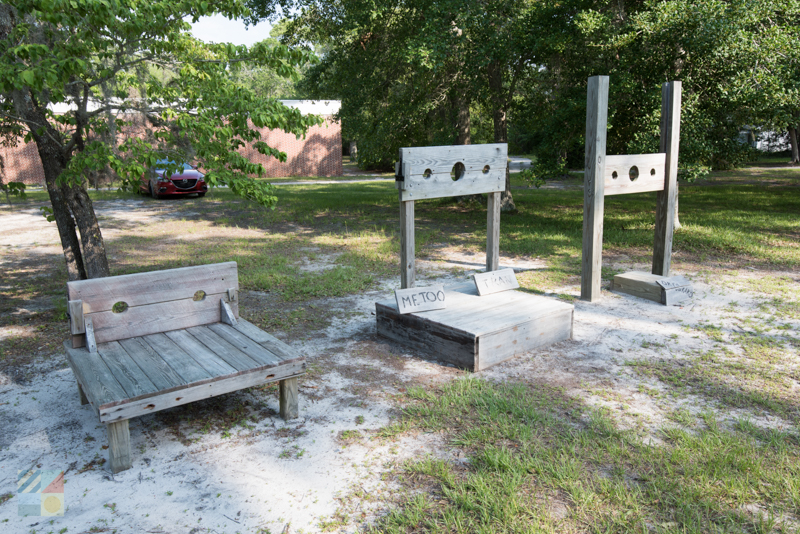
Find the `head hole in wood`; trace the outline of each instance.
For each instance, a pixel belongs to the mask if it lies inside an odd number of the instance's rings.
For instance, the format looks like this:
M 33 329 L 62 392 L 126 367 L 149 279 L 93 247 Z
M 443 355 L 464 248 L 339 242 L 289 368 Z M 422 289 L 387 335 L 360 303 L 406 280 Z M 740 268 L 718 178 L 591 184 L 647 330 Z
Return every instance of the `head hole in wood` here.
M 266 376 L 266 379 L 274 378 L 275 376 L 275 374 L 271 374 Z
M 488 174 L 490 170 L 490 166 L 489 165 L 485 165 L 482 170 L 483 174 Z
M 206 296 L 206 293 L 202 290 L 198 290 L 194 295 L 192 300 L 196 302 L 204 300 Z
M 617 171 L 613 171 L 612 174 L 612 179 L 616 179 L 618 178 L 618 174 Z
M 457 162 L 453 167 L 450 174 L 453 181 L 456 181 L 463 177 L 465 170 L 465 165 L 461 162 Z
M 423 177 L 427 179 L 431 177 L 432 173 L 431 169 L 425 169 L 425 170 L 423 173 Z
M 635 181 L 638 179 L 639 175 L 639 171 L 637 166 L 632 166 L 629 171 L 629 177 L 631 181 Z
M 655 176 L 656 174 L 656 170 L 653 168 L 651 168 L 650 173 L 651 176 Z
M 119 301 L 121 302 L 116 302 L 112 307 L 112 312 L 115 313 L 121 313 L 125 312 L 128 308 L 128 304 L 123 301 Z

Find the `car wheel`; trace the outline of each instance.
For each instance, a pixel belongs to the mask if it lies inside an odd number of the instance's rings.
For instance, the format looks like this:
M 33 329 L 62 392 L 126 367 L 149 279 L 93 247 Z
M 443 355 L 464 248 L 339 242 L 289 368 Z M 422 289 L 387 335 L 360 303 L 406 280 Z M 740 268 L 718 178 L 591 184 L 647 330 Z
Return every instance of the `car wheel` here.
M 158 193 L 156 193 L 152 186 L 152 184 L 149 185 L 150 194 L 153 199 L 158 199 L 159 197 Z

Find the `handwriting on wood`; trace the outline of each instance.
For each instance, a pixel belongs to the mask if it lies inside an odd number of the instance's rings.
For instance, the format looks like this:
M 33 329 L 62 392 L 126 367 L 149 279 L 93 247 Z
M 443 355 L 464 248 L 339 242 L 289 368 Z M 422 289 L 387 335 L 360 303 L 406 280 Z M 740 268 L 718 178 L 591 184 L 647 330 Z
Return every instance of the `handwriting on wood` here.
M 478 273 L 473 275 L 478 292 L 480 296 L 491 294 L 513 289 L 520 288 L 513 269 L 508 268 L 484 273 Z
M 440 309 L 446 308 L 446 298 L 442 285 L 429 287 L 417 287 L 405 289 L 395 290 L 395 295 L 399 313 L 403 314 Z
M 667 278 L 663 278 L 656 280 L 656 283 L 665 289 L 672 289 L 682 287 L 690 286 L 691 284 L 689 280 L 682 276 L 674 276 Z
M 662 303 L 666 305 L 675 305 L 685 300 L 690 299 L 694 294 L 694 289 L 690 286 L 683 286 L 681 287 L 677 287 L 670 289 L 664 289 L 662 296 Z

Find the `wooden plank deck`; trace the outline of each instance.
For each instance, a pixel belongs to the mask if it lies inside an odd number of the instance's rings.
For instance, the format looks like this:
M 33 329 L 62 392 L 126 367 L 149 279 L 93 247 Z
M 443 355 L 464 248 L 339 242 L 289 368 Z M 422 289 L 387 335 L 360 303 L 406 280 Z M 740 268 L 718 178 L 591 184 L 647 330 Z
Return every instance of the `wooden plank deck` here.
M 292 377 L 304 373 L 306 361 L 295 350 L 243 319 L 239 319 L 236 327 L 217 323 L 204 326 L 136 337 L 98 344 L 96 353 L 91 353 L 85 348 L 72 349 L 70 341 L 65 343 L 69 363 L 79 380 L 88 400 L 98 412 L 101 422 L 113 422 L 268 382 Z
M 521 353 L 567 339 L 572 338 L 573 305 L 519 291 L 507 291 L 479 297 L 473 282 L 444 288 L 448 308 L 400 315 L 394 299 L 376 303 L 377 328 L 379 335 L 429 353 L 437 359 L 465 368 L 478 371 L 499 363 Z

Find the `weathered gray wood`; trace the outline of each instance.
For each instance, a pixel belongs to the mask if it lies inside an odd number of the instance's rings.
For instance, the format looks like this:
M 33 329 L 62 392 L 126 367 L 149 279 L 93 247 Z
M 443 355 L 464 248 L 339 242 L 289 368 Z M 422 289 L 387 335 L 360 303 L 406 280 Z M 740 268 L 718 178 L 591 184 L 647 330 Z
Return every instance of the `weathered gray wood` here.
M 489 272 L 472 274 L 479 295 L 482 296 L 514 289 L 519 288 L 519 284 L 514 273 L 513 269 L 507 268 L 508 269 L 497 270 Z
M 229 325 L 217 323 L 208 325 L 208 328 L 236 348 L 255 360 L 261 365 L 274 365 L 281 362 L 280 358 L 256 342 Z
M 672 245 L 674 230 L 674 214 L 677 195 L 677 181 L 680 128 L 681 100 L 681 81 L 675 81 L 662 84 L 661 152 L 666 153 L 664 190 L 657 194 L 656 216 L 652 273 L 664 276 L 670 276 Z
M 662 276 L 643 272 L 629 272 L 615 275 L 612 284 L 612 290 L 628 294 L 649 300 L 661 303 L 663 288 L 656 283 Z
M 665 164 L 666 154 L 661 153 L 653 154 L 623 155 L 606 155 L 604 178 L 604 195 L 609 196 L 613 195 L 660 191 L 664 189 Z M 638 170 L 638 177 L 632 182 L 630 178 L 630 169 L 635 166 Z
M 272 353 L 284 361 L 290 361 L 304 358 L 302 355 L 290 346 L 245 320 L 240 318 L 235 329 L 258 343 Z
M 672 289 L 681 287 L 690 286 L 691 282 L 683 276 L 673 276 L 669 277 L 663 277 L 656 280 L 656 283 L 665 289 Z
M 675 305 L 692 298 L 694 294 L 694 289 L 690 286 L 683 286 L 670 289 L 662 289 L 662 304 L 669 305 Z
M 195 361 L 200 365 L 212 376 L 221 376 L 236 373 L 237 369 L 222 359 L 188 332 L 184 330 L 165 332 L 166 337 L 170 339 Z
M 220 299 L 220 322 L 233 326 L 237 325 L 237 319 L 234 315 L 229 304 L 223 299 Z
M 164 391 L 150 397 L 138 399 L 101 407 L 99 415 L 101 422 L 108 422 L 123 419 L 127 419 L 160 411 L 166 409 L 217 396 L 255 386 L 280 380 L 289 377 L 302 375 L 306 369 L 306 361 L 289 362 L 267 369 L 255 369 L 208 382 L 189 385 L 169 391 Z
M 83 300 L 86 314 L 112 310 L 113 304 L 124 300 L 130 308 L 155 302 L 165 302 L 175 300 L 191 299 L 197 290 L 202 290 L 208 295 L 224 293 L 229 288 L 238 288 L 238 275 L 236 261 L 198 266 L 68 282 L 68 290 L 69 300 Z
M 102 344 L 98 347 L 98 352 L 116 379 L 124 389 L 128 397 L 134 397 L 154 392 L 158 389 L 132 358 L 117 341 L 108 343 Z
M 95 333 L 93 323 L 93 319 L 88 316 L 84 318 L 85 340 L 86 346 L 88 351 L 92 353 L 97 352 L 97 345 Z
M 192 383 L 214 377 L 180 347 L 164 334 L 160 333 L 144 336 L 142 339 L 187 383 Z
M 220 302 L 228 292 L 224 292 L 214 295 L 208 295 L 202 301 L 195 301 L 191 298 L 166 302 L 157 302 L 152 304 L 129 307 L 124 313 L 115 313 L 111 310 L 91 314 L 95 328 L 95 336 L 98 342 L 104 342 L 142 336 L 172 330 L 182 329 L 205 324 L 215 323 L 220 320 Z
M 127 398 L 126 392 L 113 375 L 97 352 L 91 353 L 84 348 L 74 349 L 65 342 L 65 347 L 67 355 L 67 360 L 90 403 L 96 408 L 104 404 Z
M 259 362 L 241 351 L 205 326 L 187 328 L 189 333 L 227 363 L 240 371 L 245 371 L 260 366 Z
M 400 148 L 400 154 L 403 176 L 403 181 L 397 183 L 400 190 L 401 201 L 416 200 L 504 191 L 505 185 L 505 168 L 507 164 L 507 144 L 498 144 Z M 463 175 L 456 181 L 452 180 L 450 173 L 456 161 L 464 165 Z
M 176 387 L 184 384 L 187 382 L 173 369 L 167 363 L 147 342 L 140 338 L 127 339 L 121 340 L 118 342 L 145 373 L 158 390 L 162 390 Z
M 232 287 L 227 289 L 228 297 L 228 301 L 231 302 L 237 302 L 238 300 L 238 288 Z M 238 319 L 238 314 L 237 317 Z
M 607 76 L 593 76 L 588 80 L 585 165 L 584 206 L 582 245 L 581 299 L 591 301 L 599 299 L 601 292 L 601 278 L 604 196 L 604 183 L 607 125 L 607 107 L 609 80 Z
M 78 393 L 79 395 L 80 404 L 83 405 L 89 404 L 89 400 L 88 400 L 80 383 L 81 382 L 77 382 Z
M 407 313 L 441 309 L 446 308 L 446 298 L 443 286 L 438 285 L 427 287 L 417 287 L 406 289 L 395 290 L 395 298 L 398 308 L 399 313 L 403 314 Z
M 299 417 L 298 388 L 298 381 L 296 377 L 284 379 L 279 381 L 279 412 L 281 417 L 285 420 L 290 420 Z
M 414 201 L 403 201 L 401 192 L 400 211 L 400 230 L 401 234 L 400 247 L 401 273 L 401 288 L 404 289 L 410 288 L 415 286 L 415 248 L 414 213 Z
M 486 271 L 495 271 L 499 269 L 499 252 L 501 201 L 501 192 L 494 192 L 487 195 L 488 202 L 487 207 L 487 252 Z
M 85 333 L 85 327 L 83 309 L 83 304 L 81 300 L 76 300 L 72 301 L 68 301 L 68 310 L 70 322 L 70 331 L 72 335 L 76 335 Z
M 130 437 L 128 419 L 107 424 L 107 429 L 109 445 L 109 466 L 112 473 L 117 473 L 131 468 L 132 464 L 130 444 Z
M 522 352 L 571 337 L 573 305 L 517 291 L 511 291 L 479 297 L 473 283 L 445 288 L 448 301 L 448 309 L 400 315 L 394 301 L 376 302 L 378 334 L 430 354 L 434 357 L 464 368 L 480 370 Z M 497 348 L 498 343 L 506 346 L 502 350 Z

